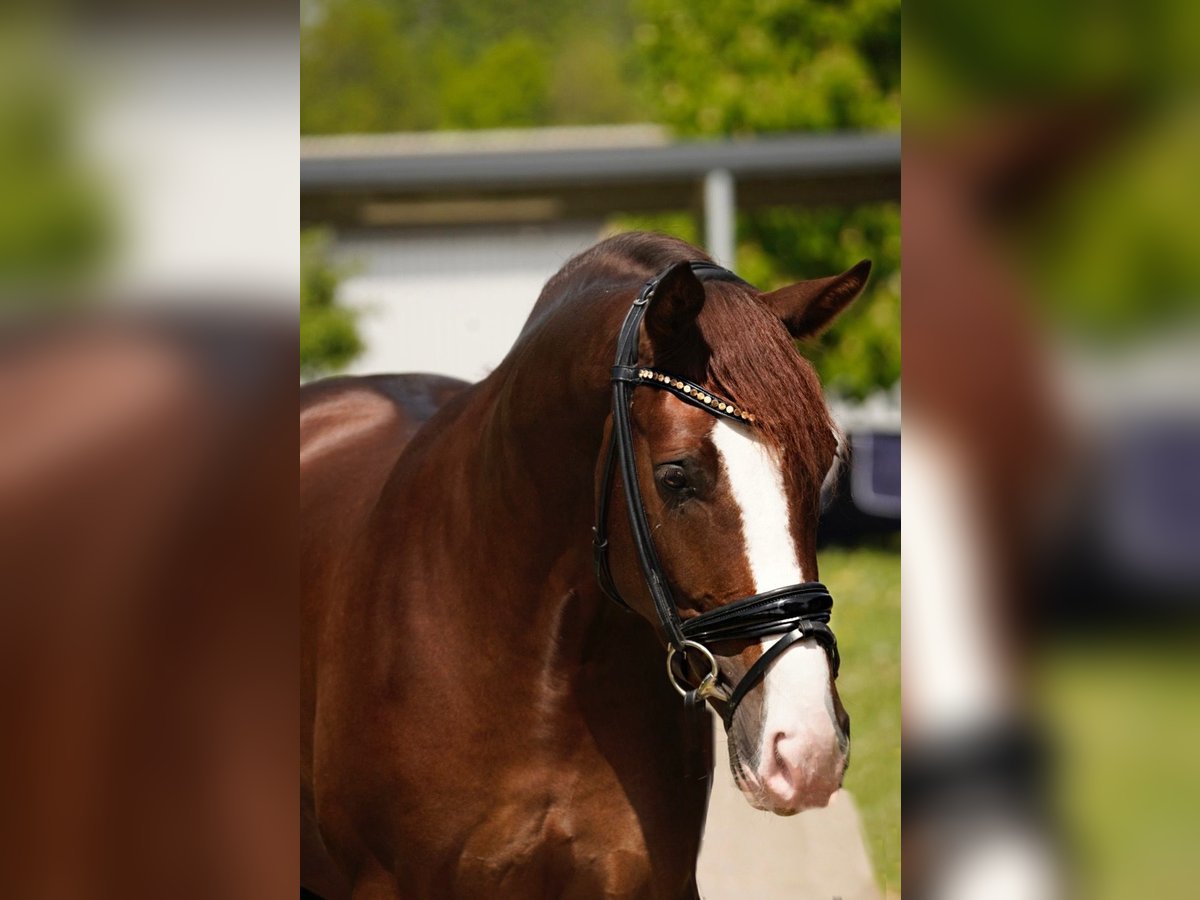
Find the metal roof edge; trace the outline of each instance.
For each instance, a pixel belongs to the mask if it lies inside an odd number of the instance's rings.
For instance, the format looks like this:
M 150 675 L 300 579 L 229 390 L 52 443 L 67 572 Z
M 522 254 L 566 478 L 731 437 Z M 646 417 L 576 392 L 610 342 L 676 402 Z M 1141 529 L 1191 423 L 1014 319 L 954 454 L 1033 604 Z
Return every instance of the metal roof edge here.
M 900 135 L 895 132 L 791 133 L 749 137 L 655 143 L 653 132 L 639 128 L 624 132 L 628 142 L 597 143 L 598 132 L 590 129 L 564 140 L 562 131 L 551 137 L 519 139 L 514 132 L 497 133 L 481 132 L 480 144 L 465 149 L 463 132 L 444 142 L 403 143 L 398 136 L 378 136 L 366 144 L 363 137 L 309 139 L 301 145 L 301 189 L 326 190 L 360 187 L 419 187 L 424 185 L 541 184 L 583 179 L 593 182 L 655 178 L 694 178 L 714 169 L 727 169 L 735 175 L 776 174 L 849 174 L 899 171 Z

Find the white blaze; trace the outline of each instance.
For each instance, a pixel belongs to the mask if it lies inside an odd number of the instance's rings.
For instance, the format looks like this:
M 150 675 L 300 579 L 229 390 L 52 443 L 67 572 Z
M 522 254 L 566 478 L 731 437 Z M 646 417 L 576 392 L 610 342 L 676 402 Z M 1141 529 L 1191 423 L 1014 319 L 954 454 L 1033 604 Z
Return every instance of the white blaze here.
M 917 427 L 904 431 L 901 495 L 921 498 L 920 503 L 910 503 L 905 511 L 910 526 L 902 550 L 902 596 L 918 600 L 905 603 L 902 648 L 905 711 L 923 737 L 950 737 L 1008 719 L 1013 703 L 999 641 L 987 615 L 998 601 L 991 595 L 969 475 L 953 448 L 928 430 Z
M 804 581 L 790 526 L 790 517 L 780 464 L 768 447 L 745 428 L 717 418 L 711 435 L 732 493 L 741 511 L 746 555 L 755 583 L 756 593 Z M 836 731 L 830 684 L 830 672 L 826 652 L 811 639 L 795 643 L 770 668 L 764 680 L 765 698 L 764 741 L 775 734 L 810 735 L 817 741 Z M 780 638 L 774 635 L 761 641 L 764 651 Z

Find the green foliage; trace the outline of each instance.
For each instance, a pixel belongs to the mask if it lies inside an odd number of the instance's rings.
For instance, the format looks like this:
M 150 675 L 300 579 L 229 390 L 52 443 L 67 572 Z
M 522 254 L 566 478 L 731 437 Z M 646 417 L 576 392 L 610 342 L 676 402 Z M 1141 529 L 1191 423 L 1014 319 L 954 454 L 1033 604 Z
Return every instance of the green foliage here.
M 427 89 L 428 69 L 418 57 L 417 46 L 394 6 L 381 0 L 348 0 L 324 4 L 318 20 L 302 29 L 301 52 L 301 131 L 305 133 L 366 132 L 421 129 L 437 126 L 437 98 Z
M 319 0 L 306 17 L 302 33 L 302 131 L 309 133 L 478 128 L 654 121 L 690 137 L 787 131 L 898 128 L 900 0 L 657 0 L 569 0 L 555 4 L 531 4 L 517 0 L 445 0 L 437 5 L 411 0 Z M 895 203 L 848 209 L 769 210 L 740 217 L 738 268 L 764 290 L 795 280 L 833 274 L 866 257 L 876 263 L 869 290 L 826 335 L 806 348 L 830 389 L 858 398 L 899 378 L 899 213 Z M 698 243 L 694 215 L 687 213 L 619 218 L 620 226 L 661 229 Z
M 1025 98 L 1043 103 L 1051 98 L 1108 93 L 1128 99 L 1151 97 L 1195 83 L 1197 53 L 1200 49 L 1200 7 L 1189 2 L 1077 4 L 1021 0 L 991 4 L 968 4 L 955 0 L 926 0 L 912 6 L 905 20 L 905 69 L 912 60 L 954 85 L 967 104 L 983 100 Z M 924 79 L 916 92 L 910 91 L 906 101 L 923 115 L 930 109 L 932 79 Z
M 699 4 L 683 0 L 637 0 L 643 19 L 635 31 L 637 60 L 647 101 L 657 117 L 680 133 L 701 135 L 893 127 L 899 126 L 899 0 L 852 0 L 848 3 L 825 0 L 729 0 Z
M 700 5 L 680 0 L 638 0 L 643 19 L 636 29 L 635 53 L 646 99 L 656 119 L 687 135 L 723 135 L 778 131 L 898 127 L 899 121 L 899 0 L 854 0 L 848 3 L 819 0 L 728 0 Z M 857 398 L 894 383 L 900 375 L 899 266 L 899 207 L 894 203 L 844 209 L 772 209 L 739 216 L 738 268 L 742 275 L 765 291 L 792 281 L 835 274 L 865 257 L 876 263 L 868 290 L 825 335 L 805 348 L 829 390 Z M 653 216 L 624 220 L 630 225 L 679 233 L 674 218 Z
M 552 66 L 549 93 L 551 123 L 565 125 L 627 122 L 638 118 L 634 93 L 625 62 L 626 52 L 624 43 L 613 30 L 597 32 L 580 27 L 573 32 L 568 32 L 557 49 Z
M 1193 170 L 1200 151 L 1200 117 L 1194 113 L 1156 123 L 1101 161 L 1062 194 L 1058 207 L 1025 238 L 1024 246 L 1043 291 L 1051 317 L 1061 329 L 1101 344 L 1121 344 L 1180 327 L 1196 328 L 1196 300 L 1200 293 L 1200 254 L 1196 254 L 1196 212 L 1200 207 L 1200 179 L 1180 176 Z
M 441 125 L 448 128 L 470 128 L 527 127 L 547 122 L 549 107 L 549 68 L 536 41 L 525 35 L 513 34 L 505 37 L 485 49 L 473 64 L 451 69 L 444 78 L 444 99 L 441 111 Z
M 460 0 L 433 5 L 407 0 L 326 0 L 315 5 L 301 30 L 301 129 L 303 133 L 373 132 L 440 129 L 466 129 L 630 121 L 636 117 L 635 92 L 623 61 L 628 29 L 622 3 L 611 0 L 541 4 Z
M 647 110 L 682 134 L 728 134 L 786 130 L 897 127 L 899 122 L 899 0 L 772 0 L 724 0 L 703 4 L 668 0 L 572 0 L 555 4 L 458 0 L 433 5 L 410 0 L 321 0 L 310 7 L 302 28 L 302 132 L 319 133 L 496 127 L 645 120 Z
M 79 298 L 70 289 L 104 262 L 113 242 L 113 226 L 109 199 L 98 178 L 82 160 L 75 145 L 72 130 L 73 111 L 69 89 L 54 70 L 55 56 L 45 42 L 26 32 L 5 34 L 0 42 L 0 285 L 7 294 L 58 301 Z
M 825 334 L 805 342 L 804 353 L 816 366 L 827 390 L 845 396 L 862 398 L 879 388 L 893 385 L 900 377 L 900 220 L 898 204 L 886 203 L 843 209 L 774 209 L 742 216 L 739 268 L 746 277 L 766 291 L 800 279 L 819 277 L 843 271 L 862 259 L 870 258 L 875 263 L 867 290 Z
M 1033 125 L 1037 111 L 1105 113 L 1110 134 L 1073 136 L 1088 148 L 1044 190 L 1033 216 L 1004 223 L 1006 251 L 1055 329 L 1076 339 L 1111 346 L 1196 326 L 1195 298 L 1200 295 L 1200 256 L 1195 251 L 1196 211 L 1200 206 L 1200 183 L 1193 175 L 1200 150 L 1200 122 L 1193 96 L 1200 39 L 1200 4 L 1099 4 L 1086 9 L 1027 0 L 969 8 L 953 0 L 929 0 L 906 17 L 904 69 L 907 109 L 915 131 L 956 136 L 961 145 L 974 129 L 1009 130 L 1011 140 Z M 1041 141 L 1042 152 L 1054 156 L 1050 135 Z
M 329 262 L 327 250 L 329 238 L 326 232 L 313 229 L 301 234 L 300 335 L 300 369 L 302 377 L 309 378 L 341 369 L 362 352 L 363 345 L 356 329 L 356 312 L 338 304 L 337 294 L 340 272 Z

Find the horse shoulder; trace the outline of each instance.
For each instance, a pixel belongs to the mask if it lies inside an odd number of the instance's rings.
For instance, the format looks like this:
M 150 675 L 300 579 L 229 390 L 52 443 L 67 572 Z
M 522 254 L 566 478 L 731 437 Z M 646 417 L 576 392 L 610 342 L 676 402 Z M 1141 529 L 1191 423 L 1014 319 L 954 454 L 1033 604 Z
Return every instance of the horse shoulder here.
M 469 387 L 469 383 L 441 376 L 413 374 L 328 379 L 303 386 L 300 391 L 299 432 L 300 541 L 302 574 L 301 625 L 302 711 L 301 772 L 303 869 L 305 884 L 331 900 L 349 895 L 349 888 L 331 858 L 317 823 L 313 783 L 317 680 L 316 646 L 320 641 L 323 621 L 338 586 L 338 573 L 391 472 L 412 438 L 439 410 Z

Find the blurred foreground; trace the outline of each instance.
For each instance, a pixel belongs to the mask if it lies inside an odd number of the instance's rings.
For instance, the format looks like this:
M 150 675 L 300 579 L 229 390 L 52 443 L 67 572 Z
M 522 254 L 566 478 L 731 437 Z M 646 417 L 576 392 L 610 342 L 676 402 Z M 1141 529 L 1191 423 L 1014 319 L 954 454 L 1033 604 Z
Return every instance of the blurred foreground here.
M 906 9 L 904 179 L 904 694 L 905 859 L 911 892 L 934 897 L 1194 896 L 1200 774 L 1193 755 L 1200 715 L 1194 697 L 1200 674 L 1200 349 L 1197 160 L 1200 156 L 1196 7 L 1182 3 L 977 7 L 922 1 Z
M 296 26 L 293 8 L 273 21 L 264 7 L 107 4 L 4 11 L 0 24 L 0 753 L 0 896 L 28 898 L 295 897 L 298 879 L 296 832 L 295 394 L 297 249 Z
M 0 678 L 0 894 L 9 897 L 294 897 L 297 868 L 295 785 L 296 552 L 294 451 L 295 325 L 285 321 L 174 313 L 133 320 L 115 317 L 8 330 L 0 341 Z

